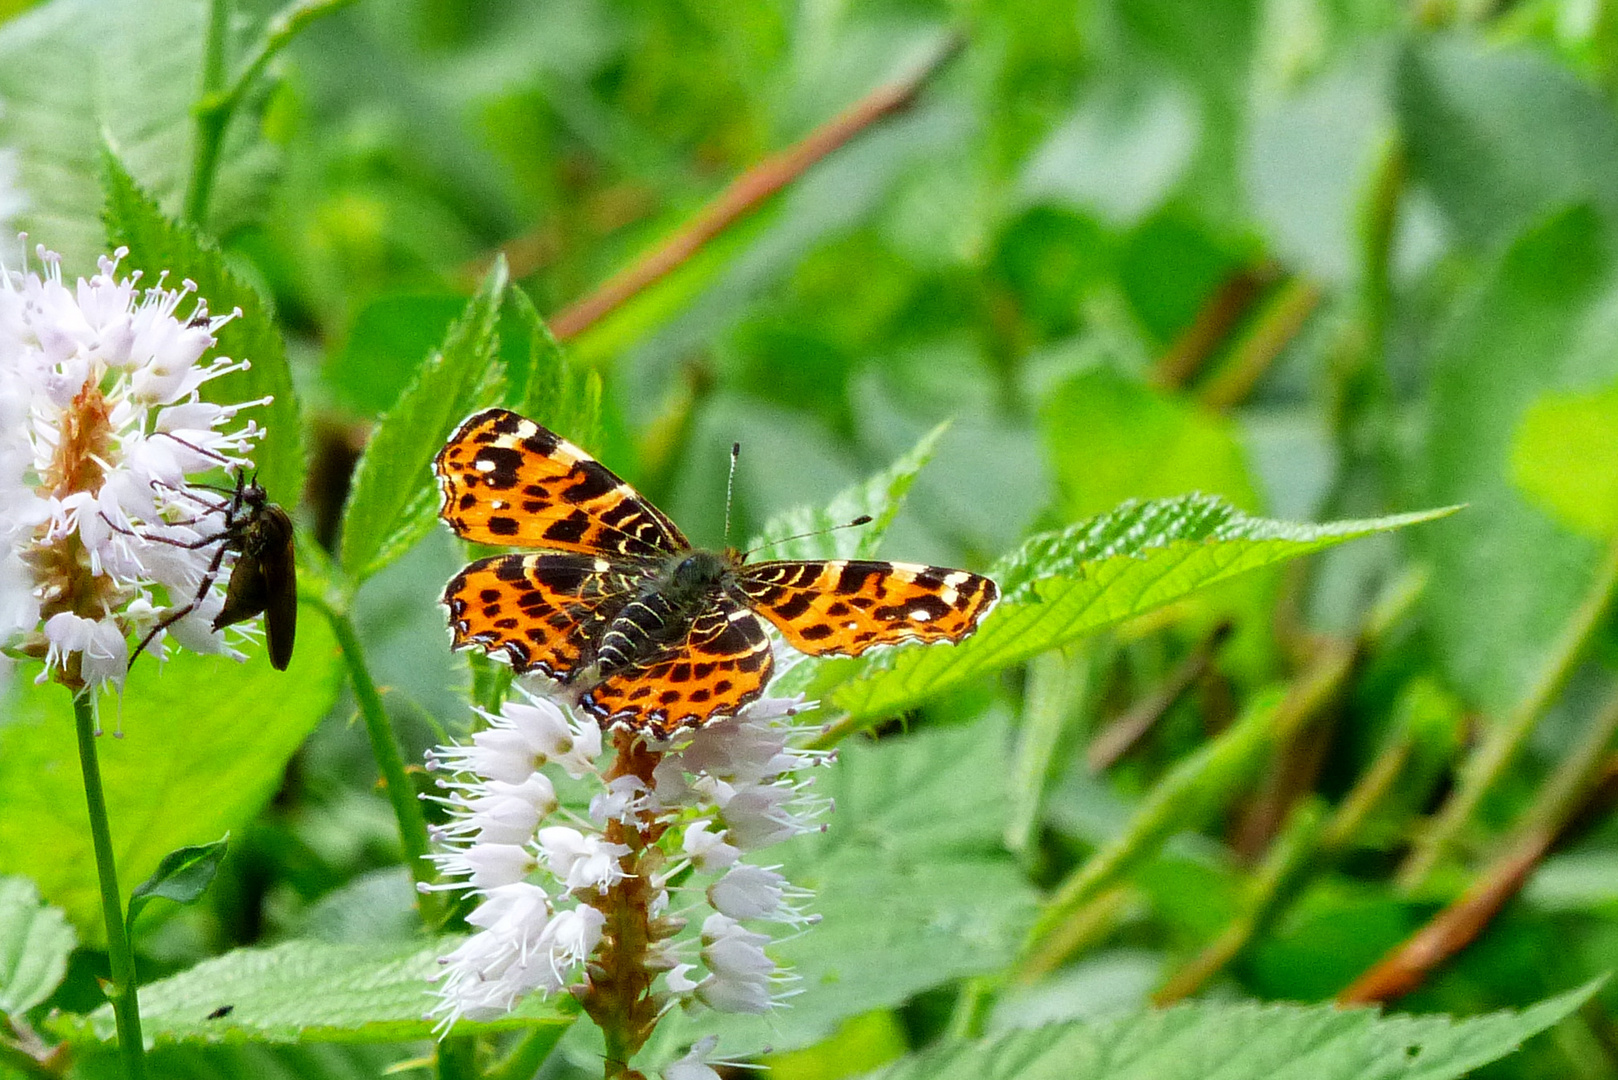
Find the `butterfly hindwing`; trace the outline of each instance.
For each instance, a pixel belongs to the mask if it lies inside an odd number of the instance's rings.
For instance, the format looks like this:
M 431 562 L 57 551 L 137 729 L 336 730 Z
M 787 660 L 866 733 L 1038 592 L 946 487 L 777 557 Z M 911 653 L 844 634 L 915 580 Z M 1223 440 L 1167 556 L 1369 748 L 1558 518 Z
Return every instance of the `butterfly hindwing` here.
M 594 647 L 611 618 L 629 600 L 635 581 L 598 557 L 571 553 L 497 555 L 476 561 L 457 574 L 446 586 L 443 601 L 449 609 L 454 648 L 476 645 L 490 653 L 503 652 L 517 673 L 537 672 L 561 680 L 580 667 L 589 664 Z
M 580 448 L 530 420 L 504 409 L 490 408 L 468 418 L 434 458 L 443 500 L 441 515 L 459 537 L 481 544 L 528 547 L 652 559 L 690 547 L 679 528 L 622 480 Z
M 757 615 L 737 601 L 722 595 L 694 619 L 686 636 L 641 665 L 611 674 L 581 696 L 582 705 L 605 724 L 623 722 L 664 739 L 683 729 L 700 725 L 717 716 L 730 715 L 760 696 L 773 670 L 773 656 L 766 628 Z
M 991 579 L 965 571 L 918 564 L 857 560 L 763 562 L 740 568 L 738 586 L 754 609 L 774 624 L 793 647 L 810 655 L 834 654 L 857 655 L 875 646 L 917 642 L 959 641 L 972 632 L 998 599 L 998 588 Z

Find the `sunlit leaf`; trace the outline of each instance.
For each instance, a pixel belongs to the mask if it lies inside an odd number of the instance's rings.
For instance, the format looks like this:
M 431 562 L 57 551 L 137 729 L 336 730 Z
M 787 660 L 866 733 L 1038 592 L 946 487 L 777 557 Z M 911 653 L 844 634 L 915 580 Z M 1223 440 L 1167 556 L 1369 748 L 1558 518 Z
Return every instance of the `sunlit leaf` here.
M 1373 1009 L 1343 1011 L 1331 1005 L 1191 1004 L 1098 1023 L 1069 1023 L 1028 1029 L 977 1042 L 947 1041 L 871 1076 L 871 1080 L 1059 1080 L 1080 1076 L 1093 1080 L 1198 1080 L 1214 1075 L 1237 1080 L 1450 1080 L 1515 1051 L 1524 1040 L 1556 1024 L 1589 998 L 1595 987 L 1587 987 L 1518 1012 L 1500 1012 L 1461 1021 L 1442 1016 L 1380 1016 Z
M 425 1015 L 433 1004 L 429 977 L 440 970 L 437 959 L 455 947 L 454 938 L 425 945 L 418 941 L 351 945 L 297 940 L 262 949 L 240 949 L 141 988 L 142 1025 L 147 1037 L 157 1043 L 294 1042 L 388 1042 L 432 1037 L 434 1021 Z M 534 994 L 509 1016 L 487 1023 L 464 1022 L 460 1032 L 507 1030 L 543 1025 L 568 1026 L 573 1018 L 557 1008 L 557 1000 Z M 115 1032 L 110 1006 L 86 1018 L 63 1018 L 61 1033 L 75 1041 L 110 1040 Z
M 143 658 L 130 673 L 122 698 L 103 697 L 99 704 L 103 726 L 123 736 L 101 738 L 98 747 L 118 871 L 129 882 L 144 880 L 176 848 L 209 842 L 246 824 L 266 803 L 283 781 L 287 761 L 335 702 L 343 668 L 326 621 L 309 607 L 301 607 L 297 650 L 286 673 L 274 671 L 260 646 L 248 645 L 248 662 L 178 651 L 161 666 Z M 84 938 L 95 943 L 103 938 L 100 900 L 68 691 L 55 684 L 35 685 L 27 667 L 12 686 L 0 732 L 0 872 L 28 876 L 49 901 L 62 907 Z
M 1203 495 L 1130 504 L 1060 532 L 1037 536 L 990 571 L 1002 589 L 1003 599 L 974 635 L 960 644 L 905 647 L 822 664 L 812 688 L 816 697 L 829 687 L 832 702 L 856 720 L 876 720 L 1120 621 L 1148 612 L 1190 593 L 1249 570 L 1320 551 L 1346 541 L 1439 518 L 1450 511 L 1440 510 L 1368 520 L 1306 525 L 1248 517 L 1221 500 Z

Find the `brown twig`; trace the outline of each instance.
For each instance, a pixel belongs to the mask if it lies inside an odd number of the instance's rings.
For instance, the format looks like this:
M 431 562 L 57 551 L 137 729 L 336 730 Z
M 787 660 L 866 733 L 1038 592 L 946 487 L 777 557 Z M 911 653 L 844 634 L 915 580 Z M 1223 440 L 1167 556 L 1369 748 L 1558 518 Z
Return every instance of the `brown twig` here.
M 1197 313 L 1190 325 L 1184 329 L 1153 365 L 1149 378 L 1154 385 L 1166 389 L 1176 389 L 1191 381 L 1227 337 L 1248 313 L 1267 287 L 1276 280 L 1280 269 L 1272 262 L 1264 262 L 1255 266 L 1242 268 L 1234 272 L 1219 285 Z
M 1389 1002 L 1414 990 L 1436 969 L 1476 939 L 1511 898 L 1517 894 L 1566 828 L 1578 820 L 1592 800 L 1606 798 L 1602 775 L 1611 771 L 1613 760 L 1606 750 L 1618 728 L 1618 694 L 1613 694 L 1580 743 L 1558 769 L 1531 806 L 1504 851 L 1463 894 L 1339 994 L 1338 1004 L 1351 1005 Z
M 1159 687 L 1105 727 L 1090 744 L 1086 755 L 1090 771 L 1099 773 L 1109 768 L 1132 749 L 1207 670 L 1213 658 L 1234 629 L 1229 621 L 1223 621 L 1214 627 Z
M 874 124 L 911 106 L 927 82 L 964 45 L 964 38 L 954 35 L 913 73 L 878 88 L 792 146 L 749 169 L 729 185 L 685 225 L 625 269 L 613 275 L 590 294 L 554 315 L 549 324 L 558 341 L 573 339 L 686 262 L 714 238 L 761 207 L 772 196 L 803 175 L 812 166 Z
M 1294 278 L 1281 286 L 1258 318 L 1249 334 L 1235 346 L 1226 361 L 1197 392 L 1205 405 L 1218 410 L 1228 409 L 1243 401 L 1284 349 L 1297 335 L 1323 299 L 1323 293 L 1317 285 L 1303 278 Z

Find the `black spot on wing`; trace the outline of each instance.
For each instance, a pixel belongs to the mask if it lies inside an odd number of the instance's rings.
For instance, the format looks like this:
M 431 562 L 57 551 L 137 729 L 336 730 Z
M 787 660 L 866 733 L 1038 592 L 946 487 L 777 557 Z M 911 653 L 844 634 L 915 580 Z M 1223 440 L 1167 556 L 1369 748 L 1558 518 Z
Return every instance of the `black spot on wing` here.
M 867 562 L 849 562 L 841 571 L 835 589 L 837 593 L 845 595 L 862 591 L 867 581 L 881 576 L 887 570 L 882 564 Z
M 518 484 L 518 472 L 524 460 L 520 452 L 507 447 L 489 446 L 480 449 L 474 459 L 476 471 L 487 486 L 499 490 L 512 488 Z
M 568 477 L 569 485 L 561 491 L 562 498 L 570 503 L 577 504 L 594 500 L 611 492 L 619 486 L 619 481 L 612 473 L 599 463 L 591 460 L 576 463 Z
M 589 516 L 583 510 L 576 510 L 574 513 L 551 524 L 542 535 L 544 539 L 564 543 L 576 543 L 582 538 L 588 529 L 590 522 Z
M 558 436 L 542 427 L 534 425 L 536 430 L 521 442 L 524 448 L 532 453 L 548 457 L 554 454 L 561 442 Z

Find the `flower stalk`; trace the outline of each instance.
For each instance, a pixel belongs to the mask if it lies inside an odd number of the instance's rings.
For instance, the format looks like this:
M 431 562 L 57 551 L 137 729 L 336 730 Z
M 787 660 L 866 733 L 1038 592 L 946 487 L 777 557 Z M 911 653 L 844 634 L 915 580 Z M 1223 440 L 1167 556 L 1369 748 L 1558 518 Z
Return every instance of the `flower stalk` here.
M 476 931 L 440 962 L 437 1014 L 447 1034 L 460 1016 L 492 1020 L 534 991 L 572 994 L 604 1034 L 604 1080 L 643 1080 L 631 1062 L 673 1007 L 759 1014 L 778 1007 L 792 978 L 764 951 L 771 939 L 758 924 L 802 927 L 817 921 L 800 910 L 807 893 L 788 884 L 776 868 L 742 861 L 745 854 L 811 830 L 830 801 L 811 799 L 797 770 L 829 760 L 829 755 L 803 749 L 788 718 L 804 706 L 798 700 L 766 699 L 660 744 L 626 727 L 611 727 L 609 746 L 596 720 L 575 716 L 573 702 L 519 687 L 520 698 L 509 702 L 466 742 L 429 753 L 428 769 L 447 775 L 438 782 L 448 821 L 434 828 L 442 884 L 423 888 L 468 890 L 480 901 L 466 919 Z M 709 1045 L 682 1068 L 702 1076 Z M 686 915 L 707 908 L 698 929 Z
M 72 692 L 78 747 L 94 848 L 109 952 L 110 976 L 107 992 L 113 1007 L 118 1036 L 118 1046 L 127 1080 L 141 1080 L 145 1076 L 144 1048 L 139 1011 L 135 965 L 119 886 L 96 745 L 98 733 L 92 691 L 82 686 L 74 687 L 66 676 L 61 680 Z
M 652 991 L 654 973 L 647 962 L 653 945 L 679 929 L 668 919 L 655 926 L 651 912 L 657 891 L 653 886 L 666 861 L 656 843 L 669 826 L 652 815 L 628 820 L 610 819 L 603 830 L 607 841 L 629 848 L 620 859 L 622 878 L 591 903 L 605 918 L 601 947 L 587 983 L 578 995 L 587 1014 L 602 1030 L 606 1045 L 604 1080 L 639 1076 L 628 1064 L 654 1030 L 662 1003 Z M 612 733 L 616 759 L 605 777 L 609 786 L 620 777 L 632 777 L 648 791 L 655 787 L 655 769 L 663 757 L 632 732 L 620 729 Z

